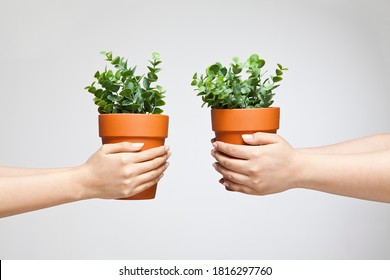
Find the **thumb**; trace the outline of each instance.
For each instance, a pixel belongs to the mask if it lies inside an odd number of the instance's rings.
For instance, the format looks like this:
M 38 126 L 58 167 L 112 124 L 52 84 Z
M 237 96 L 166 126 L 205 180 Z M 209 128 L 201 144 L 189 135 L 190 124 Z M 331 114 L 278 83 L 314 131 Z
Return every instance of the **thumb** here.
M 279 142 L 280 138 L 281 137 L 276 134 L 272 133 L 256 132 L 258 133 L 250 134 L 243 134 L 242 137 L 245 142 L 250 145 L 260 145 L 273 144 Z

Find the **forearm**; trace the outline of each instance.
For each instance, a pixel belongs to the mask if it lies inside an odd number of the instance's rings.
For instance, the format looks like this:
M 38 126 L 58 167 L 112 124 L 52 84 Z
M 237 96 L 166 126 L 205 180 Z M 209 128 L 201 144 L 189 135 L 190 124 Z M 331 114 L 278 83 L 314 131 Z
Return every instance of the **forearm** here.
M 323 191 L 329 193 L 370 200 L 390 203 L 390 150 L 387 151 L 357 154 L 310 154 L 300 153 L 299 160 L 295 185 L 299 187 Z
M 19 176 L 36 175 L 56 172 L 65 171 L 69 170 L 71 168 L 30 168 L 10 167 L 4 167 L 0 166 L 0 177 L 8 177 Z
M 40 209 L 80 200 L 86 198 L 86 195 L 83 191 L 84 189 L 82 177 L 82 173 L 79 167 L 75 167 L 63 171 L 44 173 L 46 174 L 9 177 L 4 177 L 0 178 L 0 217 L 4 217 L 17 214 Z
M 343 142 L 331 145 L 320 147 L 303 148 L 298 150 L 302 152 L 315 153 L 332 154 L 338 154 L 363 153 L 381 151 L 390 149 L 390 134 L 379 134 L 377 135 L 369 136 L 361 138 Z

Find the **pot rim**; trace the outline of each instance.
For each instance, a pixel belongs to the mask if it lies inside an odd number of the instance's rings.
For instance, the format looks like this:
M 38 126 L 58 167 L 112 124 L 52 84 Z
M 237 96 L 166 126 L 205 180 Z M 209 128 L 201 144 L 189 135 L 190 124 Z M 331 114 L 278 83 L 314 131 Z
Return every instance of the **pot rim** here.
M 149 137 L 168 138 L 169 115 L 153 114 L 140 114 L 122 113 L 117 114 L 101 114 L 98 116 L 99 130 L 99 137 Z
M 280 107 L 269 107 L 267 108 L 254 108 L 232 109 L 212 109 L 211 112 L 212 130 L 216 131 L 273 131 L 279 129 L 280 111 Z
M 213 108 L 210 110 L 215 111 L 246 111 L 255 110 L 253 111 L 258 110 L 280 110 L 280 107 L 268 107 L 266 108 L 240 108 L 224 109 L 213 109 Z

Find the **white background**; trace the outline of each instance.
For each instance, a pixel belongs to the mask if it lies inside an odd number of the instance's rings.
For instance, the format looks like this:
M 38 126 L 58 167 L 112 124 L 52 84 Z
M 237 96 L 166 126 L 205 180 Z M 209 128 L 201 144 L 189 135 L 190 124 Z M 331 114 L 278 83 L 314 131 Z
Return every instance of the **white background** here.
M 90 95 L 82 89 L 92 82 L 94 71 L 105 68 L 101 50 L 111 50 L 116 54 L 127 57 L 143 71 L 152 51 L 160 51 L 162 60 L 161 84 L 168 90 L 165 111 L 171 117 L 168 144 L 172 149 L 171 165 L 159 186 L 157 197 L 154 201 L 125 201 L 95 200 L 79 202 L 7 218 L 0 219 L 0 259 L 390 259 L 390 205 L 359 200 L 299 189 L 264 197 L 254 197 L 228 192 L 218 183 L 219 176 L 212 167 L 213 160 L 210 155 L 212 134 L 208 109 L 200 108 L 201 102 L 190 85 L 192 75 L 216 61 L 228 63 L 234 55 L 244 59 L 253 53 L 258 53 L 267 60 L 266 68 L 272 71 L 278 62 L 290 69 L 277 93 L 275 105 L 281 107 L 281 135 L 296 147 L 323 145 L 367 135 L 390 131 L 389 110 L 390 39 L 389 2 L 385 0 L 277 1 L 178 1 L 87 1 L 1 0 L 0 5 L 0 137 L 0 165 L 35 167 L 75 166 L 83 163 L 100 145 L 97 129 L 97 110 Z

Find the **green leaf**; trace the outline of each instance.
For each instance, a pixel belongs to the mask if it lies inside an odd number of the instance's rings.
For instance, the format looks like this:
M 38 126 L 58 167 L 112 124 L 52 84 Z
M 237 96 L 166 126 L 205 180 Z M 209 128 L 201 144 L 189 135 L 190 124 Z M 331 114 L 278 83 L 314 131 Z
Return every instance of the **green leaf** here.
M 135 86 L 133 82 L 128 82 L 124 84 L 124 88 L 127 89 L 131 89 L 129 90 L 133 91 Z
M 118 80 L 120 80 L 121 76 L 121 70 L 117 70 L 119 71 L 116 71 L 115 75 L 115 79 Z
M 278 77 L 279 76 L 283 75 L 283 71 L 279 69 L 276 69 L 276 73 Z
M 162 106 L 166 104 L 163 100 L 157 100 L 155 104 L 157 106 Z
M 116 102 L 120 99 L 115 95 L 109 95 L 108 94 L 107 99 L 113 102 Z
M 94 92 L 95 97 L 100 98 L 102 96 L 103 92 L 103 90 L 101 89 L 97 89 L 99 90 L 96 90 L 95 94 Z
M 215 75 L 217 75 L 220 69 L 220 68 L 219 64 L 214 64 L 209 67 L 209 72 Z
M 109 78 L 113 77 L 113 71 L 112 70 L 108 70 L 106 74 L 106 78 L 111 79 Z
M 128 98 L 131 97 L 132 93 L 132 90 L 130 89 L 126 89 L 122 90 L 119 94 L 120 95 Z
M 143 98 L 147 100 L 151 98 L 153 95 L 153 91 L 152 91 L 146 90 L 148 91 L 143 91 L 141 95 L 142 97 Z
M 227 72 L 227 68 L 226 67 L 222 67 L 224 68 L 221 68 L 219 72 L 224 76 L 226 76 Z
M 157 52 L 153 52 L 152 54 L 152 58 L 155 60 L 160 60 L 160 54 Z
M 261 59 L 258 61 L 258 65 L 260 65 L 257 67 L 262 68 L 265 64 L 265 60 Z
M 157 75 L 151 72 L 150 71 L 147 75 L 148 79 L 150 82 L 154 82 L 158 80 L 158 79 Z
M 156 87 L 159 92 L 163 94 L 164 93 L 167 91 L 160 85 L 157 85 Z
M 273 82 L 278 82 L 282 80 L 283 80 L 283 78 L 279 76 L 274 76 L 276 77 L 272 77 Z
M 112 84 L 109 89 L 109 90 L 113 92 L 117 92 L 120 88 L 120 85 L 114 84 Z
M 133 111 L 137 111 L 141 106 L 140 104 L 131 104 L 130 107 Z
M 127 99 L 125 100 L 120 104 L 123 106 L 130 106 L 133 102 Z
M 160 108 L 154 108 L 153 112 L 151 113 L 155 114 L 159 114 L 163 113 L 163 110 Z
M 106 104 L 108 105 L 104 106 L 104 111 L 108 113 L 111 113 L 113 109 L 114 105 L 112 104 Z
M 117 56 L 113 59 L 112 64 L 114 65 L 119 64 L 120 60 L 120 58 L 121 57 Z
M 88 88 L 88 92 L 93 93 L 94 93 L 96 92 L 96 88 L 93 86 L 92 86 Z
M 106 101 L 102 100 L 98 102 L 97 106 L 104 108 L 104 105 L 105 107 L 107 103 L 106 102 Z
M 143 85 L 145 89 L 149 89 L 150 87 L 151 80 L 150 82 L 145 76 L 143 79 Z
M 249 59 L 249 62 L 252 63 L 257 63 L 260 59 L 259 55 L 255 54 L 252 54 Z

